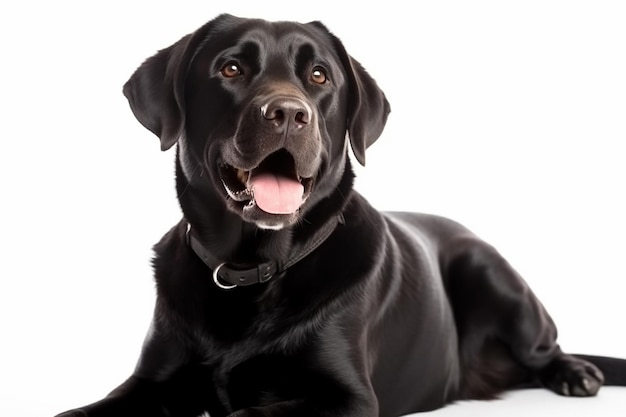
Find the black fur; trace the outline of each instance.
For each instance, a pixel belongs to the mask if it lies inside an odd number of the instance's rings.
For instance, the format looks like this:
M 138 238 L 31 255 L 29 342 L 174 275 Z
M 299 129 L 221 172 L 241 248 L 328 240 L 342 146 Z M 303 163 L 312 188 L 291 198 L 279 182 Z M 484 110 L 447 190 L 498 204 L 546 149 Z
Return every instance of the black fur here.
M 207 411 L 212 417 L 293 416 L 389 417 L 435 409 L 457 399 L 490 398 L 509 388 L 541 384 L 563 395 L 594 396 L 606 378 L 609 383 L 626 385 L 626 360 L 565 355 L 556 343 L 556 327 L 537 298 L 499 253 L 462 226 L 444 218 L 421 214 L 377 212 L 352 188 L 353 176 L 346 145 L 349 141 L 359 162 L 365 163 L 365 150 L 381 135 L 390 109 L 383 93 L 358 62 L 348 55 L 340 41 L 320 23 L 267 22 L 222 15 L 146 61 L 123 87 L 135 115 L 144 126 L 160 137 L 162 150 L 177 145 L 176 175 L 178 196 L 184 217 L 155 247 L 154 267 L 157 286 L 157 299 L 153 322 L 134 375 L 102 401 L 68 412 L 61 416 L 117 417 L 158 416 L 196 417 Z M 207 251 L 231 265 L 252 265 L 271 260 L 283 265 L 334 217 L 342 219 L 329 237 L 310 254 L 266 283 L 224 290 L 213 283 L 213 270 L 189 246 L 187 233 L 193 233 Z M 271 214 L 257 207 L 249 190 L 227 190 L 236 175 L 242 185 L 258 169 L 292 175 L 306 184 L 301 207 L 293 212 Z

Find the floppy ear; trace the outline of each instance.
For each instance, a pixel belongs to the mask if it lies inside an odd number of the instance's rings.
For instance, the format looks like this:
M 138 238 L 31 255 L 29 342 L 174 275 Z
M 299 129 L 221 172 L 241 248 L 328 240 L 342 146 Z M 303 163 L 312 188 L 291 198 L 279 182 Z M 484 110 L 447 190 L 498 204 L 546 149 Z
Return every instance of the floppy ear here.
M 129 101 L 130 106 L 135 116 L 141 124 L 160 138 L 162 151 L 172 147 L 184 133 L 185 117 L 184 85 L 189 66 L 199 45 L 207 38 L 218 22 L 233 17 L 226 15 L 221 15 L 206 24 L 195 32 L 184 37 L 174 44 L 149 58 L 141 65 L 124 85 L 123 92 Z
M 348 134 L 353 151 L 359 163 L 365 166 L 365 150 L 376 141 L 384 129 L 390 110 L 390 106 L 383 92 L 378 86 L 376 82 L 359 63 L 347 53 L 341 41 L 335 36 L 320 22 L 312 22 L 327 32 L 333 41 L 335 49 L 340 58 L 346 74 L 349 88 L 348 103 Z
M 350 93 L 352 99 L 348 121 L 348 133 L 353 151 L 358 161 L 365 166 L 365 150 L 376 141 L 383 132 L 390 110 L 390 106 L 384 94 L 375 81 L 356 60 L 348 56 L 349 64 L 348 70 L 352 88 Z

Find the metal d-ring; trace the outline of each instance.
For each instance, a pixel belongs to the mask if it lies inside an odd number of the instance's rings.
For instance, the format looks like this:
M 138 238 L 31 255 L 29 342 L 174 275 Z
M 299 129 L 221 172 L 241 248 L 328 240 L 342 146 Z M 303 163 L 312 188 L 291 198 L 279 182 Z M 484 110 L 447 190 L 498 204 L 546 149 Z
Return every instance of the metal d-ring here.
M 220 288 L 224 290 L 229 290 L 233 289 L 237 287 L 237 285 L 225 285 L 220 282 L 219 277 L 219 271 L 225 264 L 226 263 L 221 263 L 214 269 L 213 274 L 213 280 L 216 285 Z

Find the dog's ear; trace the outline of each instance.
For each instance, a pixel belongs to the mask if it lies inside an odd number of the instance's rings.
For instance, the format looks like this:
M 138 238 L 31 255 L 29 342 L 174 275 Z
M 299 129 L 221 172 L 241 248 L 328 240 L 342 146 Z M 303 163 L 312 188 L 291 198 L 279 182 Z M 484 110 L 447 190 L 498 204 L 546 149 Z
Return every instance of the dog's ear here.
M 347 53 L 341 41 L 335 36 L 320 22 L 311 22 L 318 27 L 327 32 L 331 39 L 338 54 L 346 74 L 349 88 L 348 105 L 348 134 L 352 149 L 359 163 L 365 166 L 365 150 L 379 138 L 385 126 L 390 110 L 390 106 L 383 92 L 378 86 L 376 82 L 359 63 Z
M 365 150 L 376 141 L 382 133 L 387 121 L 390 110 L 390 106 L 383 92 L 378 86 L 376 82 L 357 61 L 346 54 L 346 60 L 349 79 L 351 85 L 348 122 L 348 134 L 354 154 L 361 165 L 365 166 Z
M 234 17 L 227 15 L 220 15 L 193 33 L 184 37 L 174 44 L 149 58 L 139 67 L 126 83 L 123 88 L 123 92 L 129 101 L 130 106 L 135 116 L 141 124 L 160 138 L 162 151 L 172 147 L 184 133 L 185 119 L 184 85 L 189 66 L 199 45 L 209 36 L 213 28 L 220 22 Z

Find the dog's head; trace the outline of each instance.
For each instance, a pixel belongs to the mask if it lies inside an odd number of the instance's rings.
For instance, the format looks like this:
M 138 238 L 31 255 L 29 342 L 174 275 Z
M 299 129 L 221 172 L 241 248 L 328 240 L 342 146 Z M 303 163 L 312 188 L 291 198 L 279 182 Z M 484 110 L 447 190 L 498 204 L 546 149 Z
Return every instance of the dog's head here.
M 123 88 L 137 119 L 160 138 L 162 150 L 167 150 L 178 142 L 179 160 L 183 174 L 192 186 L 211 188 L 211 198 L 218 198 L 245 220 L 263 228 L 278 229 L 296 222 L 307 208 L 329 195 L 338 183 L 346 164 L 346 132 L 358 162 L 364 165 L 366 148 L 381 135 L 389 112 L 389 105 L 382 92 L 360 64 L 347 54 L 341 42 L 320 23 L 271 22 L 221 15 L 171 46 L 157 53 L 138 68 Z

